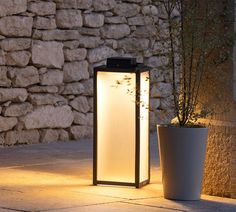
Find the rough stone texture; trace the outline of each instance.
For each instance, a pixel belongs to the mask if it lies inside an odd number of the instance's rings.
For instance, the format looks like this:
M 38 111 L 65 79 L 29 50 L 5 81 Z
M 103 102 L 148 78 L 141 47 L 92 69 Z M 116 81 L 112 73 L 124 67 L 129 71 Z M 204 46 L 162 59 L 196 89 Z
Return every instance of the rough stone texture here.
M 32 111 L 33 107 L 30 103 L 26 102 L 22 103 L 16 104 L 13 104 L 9 105 L 6 109 L 3 114 L 5 115 L 3 116 L 16 117 L 26 115 L 28 113 Z
M 3 87 L 10 87 L 11 85 L 11 81 L 12 80 L 8 79 L 7 74 L 7 68 L 3 66 L 0 66 L 0 86 Z
M 58 88 L 55 86 L 33 86 L 29 88 L 28 87 L 28 91 L 34 93 L 56 93 L 58 92 Z
M 152 86 L 151 91 L 151 97 L 157 98 L 160 97 L 167 97 L 171 95 L 172 93 L 172 85 L 169 83 L 165 83 L 159 82 L 161 83 L 157 83 Z
M 73 139 L 78 139 L 92 137 L 93 132 L 93 128 L 89 126 L 72 126 L 70 129 L 70 131 L 73 137 Z
M 65 128 L 70 127 L 72 123 L 74 118 L 70 107 L 68 106 L 55 107 L 53 106 L 43 106 L 36 109 L 32 112 L 26 115 L 24 119 L 22 120 L 24 124 L 26 129 L 49 128 Z
M 105 23 L 112 24 L 116 24 L 127 23 L 127 21 L 125 17 L 121 16 L 113 16 L 111 17 L 105 17 Z
M 14 51 L 16 52 L 11 52 L 7 53 L 5 57 L 6 59 L 6 65 L 14 66 L 18 66 L 23 67 L 28 65 L 31 55 L 32 54 L 28 51 Z
M 37 29 L 55 29 L 57 27 L 56 24 L 55 18 L 52 18 L 42 17 L 39 16 L 35 18 L 33 23 L 33 27 Z
M 5 65 L 5 55 L 4 50 L 3 52 L 0 48 L 0 65 Z
M 109 57 L 115 56 L 117 55 L 116 51 L 115 51 L 112 49 L 106 46 L 102 46 L 104 47 L 100 47 L 93 49 L 89 50 L 88 53 L 88 61 L 92 63 L 98 62 L 103 60 Z
M 13 102 L 24 102 L 27 98 L 28 94 L 26 89 L 24 88 L 0 88 L 0 102 L 12 101 Z
M 63 70 L 64 72 L 64 82 L 68 82 L 79 81 L 83 79 L 87 79 L 89 78 L 88 65 L 87 61 L 80 61 L 82 62 L 77 62 L 65 63 Z
M 118 41 L 118 47 L 123 49 L 128 52 L 132 52 L 143 51 L 147 49 L 148 49 L 149 45 L 149 40 L 147 39 L 143 39 L 129 38 L 125 38 Z
M 37 105 L 66 105 L 68 103 L 67 99 L 64 98 L 64 97 L 57 94 L 33 94 L 29 96 L 29 98 L 32 103 L 32 104 Z
M 39 81 L 39 76 L 38 72 L 36 68 L 32 66 L 27 66 L 29 67 L 21 68 L 14 68 L 10 70 L 10 72 L 12 80 L 14 87 L 26 87 L 30 85 L 37 84 Z
M 115 7 L 116 3 L 115 0 L 95 0 L 97 1 L 93 1 L 93 6 L 95 11 L 106 11 L 111 9 Z
M 78 61 L 83 60 L 85 59 L 87 54 L 87 50 L 84 48 L 79 48 L 75 49 L 65 49 L 64 51 L 65 61 Z
M 74 118 L 74 123 L 76 124 L 88 126 L 93 126 L 93 113 L 88 113 L 86 114 L 74 111 L 73 110 Z
M 54 40 L 58 41 L 75 40 L 79 38 L 79 34 L 78 30 L 65 30 L 56 29 L 52 30 L 35 30 L 33 36 L 34 39 L 40 39 L 48 41 L 52 41 Z
M 31 45 L 31 39 L 27 38 L 8 38 L 10 39 L 5 39 L 0 42 L 0 45 L 3 50 L 8 51 L 17 51 L 22 50 L 29 49 Z
M 32 32 L 33 18 L 31 17 L 13 16 L 10 16 L 6 17 L 0 18 L 0 34 L 7 36 L 18 37 L 24 36 L 29 37 L 30 37 Z
M 43 85 L 59 85 L 63 83 L 63 72 L 59 70 L 55 69 L 56 70 L 52 69 L 48 69 L 46 73 L 45 73 L 40 76 L 40 84 Z
M 84 88 L 83 84 L 79 82 L 74 82 L 76 83 L 68 83 L 65 87 L 63 91 L 63 94 L 68 94 L 66 95 L 71 94 L 75 94 L 73 95 L 78 94 L 82 94 L 84 92 Z
M 102 14 L 96 13 L 92 13 L 90 14 L 85 14 L 84 17 L 84 25 L 88 27 L 99 27 L 103 26 L 104 22 L 104 15 Z
M 89 104 L 87 98 L 83 96 L 78 96 L 80 97 L 76 97 L 74 100 L 69 103 L 72 107 L 73 108 L 79 112 L 87 113 L 89 110 L 90 109 Z
M 17 123 L 17 119 L 13 117 L 12 118 L 8 118 L 6 117 L 0 116 L 0 132 L 9 130 L 13 128 Z
M 138 14 L 140 10 L 140 6 L 136 5 L 138 4 L 121 3 L 120 5 L 119 3 L 116 7 L 115 6 L 114 13 L 120 16 L 129 17 L 130 17 L 134 16 Z
M 77 5 L 77 8 L 82 9 L 90 9 L 90 8 L 92 5 L 93 0 L 78 0 L 76 1 Z
M 0 17 L 5 16 L 21 13 L 26 11 L 27 9 L 27 0 L 2 0 L 0 8 Z
M 69 139 L 69 133 L 65 130 L 62 129 L 58 130 L 59 137 L 59 141 L 68 141 Z
M 100 37 L 86 36 L 83 36 L 79 37 L 79 39 L 80 47 L 87 48 L 95 48 L 104 43 L 104 42 Z
M 105 25 L 101 30 L 102 36 L 106 38 L 119 39 L 124 37 L 130 34 L 130 29 L 128 25 L 126 24 L 117 24 L 115 25 Z
M 32 51 L 32 62 L 37 65 L 42 66 L 50 67 L 61 68 L 64 62 L 63 45 L 63 44 L 56 42 L 53 41 L 49 42 L 35 41 L 33 42 Z
M 58 141 L 59 139 L 59 134 L 57 130 L 49 129 L 45 129 L 47 130 L 42 130 L 41 136 L 41 140 L 40 138 L 41 142 L 45 143 L 43 142 L 49 142 Z
M 43 2 L 38 1 L 40 2 L 30 2 L 28 6 L 28 10 L 33 13 L 40 16 L 49 15 L 54 15 L 56 12 L 56 4 L 53 2 L 45 2 L 41 1 Z
M 13 144 L 24 144 L 23 138 L 32 125 L 40 135 L 40 140 L 38 135 L 34 142 L 58 140 L 65 140 L 72 139 L 91 135 L 93 108 L 93 72 L 94 67 L 105 64 L 108 57 L 117 56 L 137 57 L 137 61 L 145 63 L 153 67 L 151 72 L 152 93 L 156 97 L 151 100 L 153 112 L 152 124 L 160 123 L 169 121 L 171 116 L 167 112 L 171 103 L 171 93 L 168 86 L 157 87 L 157 83 L 171 84 L 171 79 L 167 67 L 162 67 L 167 61 L 165 57 L 167 47 L 160 44 L 154 35 L 158 32 L 154 24 L 164 22 L 158 18 L 162 15 L 158 7 L 154 6 L 150 0 L 131 0 L 123 1 L 109 0 L 8 0 L 0 2 L 0 113 L 4 118 L 17 117 L 18 122 L 8 134 L 2 132 L 0 143 L 8 145 Z M 61 111 L 66 115 L 75 116 L 75 121 L 70 120 L 63 126 L 63 118 L 59 118 Z M 51 139 L 51 132 L 57 132 L 57 136 Z M 70 131 L 74 125 L 80 132 Z M 48 128 L 58 128 L 54 131 L 48 131 Z M 21 141 L 16 140 L 17 136 L 22 137 Z M 25 142 L 31 144 L 34 140 Z M 160 62 L 163 58 L 164 63 Z
M 56 14 L 56 22 L 58 27 L 61 28 L 66 28 L 81 27 L 83 23 L 82 17 L 81 15 L 81 11 L 79 10 L 58 10 Z
M 162 57 L 155 56 L 153 57 L 151 57 L 146 60 L 146 64 L 151 67 L 156 68 L 154 67 L 159 67 L 163 66 L 168 65 L 168 61 L 167 57 L 161 56 Z

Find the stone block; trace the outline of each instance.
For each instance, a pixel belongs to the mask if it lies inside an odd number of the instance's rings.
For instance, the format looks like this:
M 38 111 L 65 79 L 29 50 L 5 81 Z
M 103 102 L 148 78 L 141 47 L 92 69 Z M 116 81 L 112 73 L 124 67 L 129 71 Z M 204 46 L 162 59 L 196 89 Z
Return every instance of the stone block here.
M 6 133 L 5 140 L 5 145 L 23 144 L 34 144 L 39 143 L 39 140 L 40 136 L 38 130 L 24 130 L 22 131 L 10 131 Z
M 83 96 L 78 96 L 80 97 L 77 97 L 69 103 L 72 107 L 73 108 L 79 112 L 86 113 L 88 112 L 90 108 L 89 105 L 87 98 Z
M 105 17 L 105 18 L 104 22 L 110 24 L 118 24 L 127 23 L 127 19 L 125 17 L 121 16 L 114 16 L 110 17 Z
M 91 78 L 92 79 L 85 80 L 81 82 L 83 86 L 84 90 L 83 88 L 83 93 L 82 94 L 86 96 L 93 96 L 93 79 Z
M 65 130 L 63 129 L 59 129 L 58 131 L 59 139 L 58 137 L 59 141 L 68 141 L 69 139 L 69 133 Z
M 12 129 L 15 125 L 16 127 L 17 122 L 17 118 L 13 117 L 7 118 L 9 117 L 6 117 L 0 116 L 0 132 L 6 131 Z
M 8 52 L 5 57 L 6 59 L 6 65 L 15 66 L 23 67 L 28 65 L 29 61 L 31 57 L 31 53 L 28 51 L 17 51 L 13 52 Z
M 101 33 L 103 37 L 108 38 L 116 39 L 120 39 L 129 35 L 130 33 L 130 29 L 128 25 L 126 24 L 114 24 L 116 25 L 110 24 L 112 25 L 104 25 L 101 30 Z
M 167 66 L 169 61 L 168 58 L 169 57 L 161 56 L 155 56 L 151 57 L 145 60 L 145 64 L 149 66 L 154 68 L 163 66 Z
M 1 34 L 5 36 L 17 37 L 21 37 L 25 36 L 26 37 L 30 37 L 32 32 L 33 19 L 32 17 L 14 16 L 9 16 L 1 18 L 0 19 L 0 34 Z
M 149 48 L 149 40 L 147 39 L 143 39 L 129 38 L 125 38 L 118 41 L 118 48 L 122 48 L 123 49 L 127 52 L 132 52 L 143 51 Z
M 2 40 L 0 43 L 1 48 L 5 51 L 17 51 L 22 50 L 29 49 L 31 45 L 31 39 L 25 38 L 9 38 Z
M 41 131 L 41 136 L 40 141 L 43 143 L 48 142 L 46 143 L 57 141 L 59 140 L 59 135 L 58 130 L 50 129 L 46 129 Z
M 47 105 L 49 106 L 42 106 L 37 108 L 33 111 L 25 116 L 23 120 L 22 120 L 24 124 L 26 129 L 49 128 L 65 128 L 70 127 L 74 119 L 74 117 L 70 107 L 68 106 L 63 106 L 57 107 L 51 106 Z
M 33 87 L 29 87 L 28 90 L 29 92 L 36 93 L 57 93 L 58 91 L 58 90 L 57 86 L 31 86 Z
M 27 87 L 27 86 L 39 83 L 39 75 L 37 70 L 38 69 L 33 66 L 27 66 L 29 67 L 21 68 L 14 68 L 9 71 L 11 75 L 13 84 L 16 87 Z
M 151 97 L 156 98 L 163 97 L 167 97 L 171 95 L 172 95 L 172 87 L 171 83 L 168 83 L 161 82 L 153 84 L 152 88 L 151 89 Z
M 89 62 L 92 63 L 100 62 L 101 61 L 108 58 L 108 57 L 117 56 L 117 52 L 110 48 L 106 46 L 101 46 L 103 47 L 99 47 L 94 49 L 88 50 L 88 54 L 87 57 Z
M 0 49 L 0 65 L 5 65 L 5 61 L 6 63 L 5 58 L 5 52 L 4 51 Z
M 73 82 L 75 83 L 70 83 L 66 84 L 62 93 L 68 95 L 68 94 L 72 94 L 75 95 L 84 93 L 84 87 L 82 83 L 78 82 Z
M 93 126 L 93 113 L 88 113 L 86 114 L 74 111 L 73 110 L 74 118 L 74 123 L 77 124 L 87 126 Z
M 0 88 L 0 102 L 5 102 L 9 101 L 16 102 L 24 102 L 27 98 L 28 94 L 26 89 L 22 88 Z
M 53 40 L 59 41 L 76 40 L 78 40 L 80 35 L 78 30 L 66 30 L 55 29 L 51 30 L 35 30 L 32 38 L 39 39 L 47 41 L 55 41 Z
M 32 2 L 33 1 L 29 2 L 28 6 L 28 10 L 31 12 L 36 14 L 37 15 L 41 16 L 50 15 L 54 15 L 56 12 L 56 4 L 53 2 L 48 2 L 44 1 Z
M 114 13 L 119 16 L 130 17 L 132 17 L 136 15 L 140 12 L 140 6 L 136 4 L 124 3 L 120 3 L 122 4 L 117 4 L 115 8 L 114 9 Z
M 77 140 L 83 138 L 91 138 L 93 134 L 93 128 L 89 126 L 72 126 L 70 129 L 70 131 L 72 135 L 73 139 Z
M 81 15 L 81 11 L 79 10 L 57 10 L 56 17 L 56 22 L 58 27 L 61 28 L 66 28 L 81 27 L 83 24 L 82 16 Z
M 12 80 L 8 79 L 7 74 L 7 67 L 3 66 L 0 66 L 0 86 L 3 87 L 10 87 L 11 85 L 11 81 Z
M 32 51 L 32 60 L 33 64 L 40 65 L 38 66 L 43 66 L 55 68 L 61 68 L 64 63 L 63 44 L 58 42 L 53 41 L 49 42 L 35 41 L 33 42 Z
M 40 84 L 43 85 L 59 85 L 63 83 L 63 72 L 61 70 L 55 69 L 48 69 L 47 72 L 41 75 L 40 76 Z
M 80 42 L 79 46 L 85 48 L 95 48 L 104 43 L 104 42 L 100 37 L 88 36 L 80 36 L 79 39 L 79 44 Z
M 78 61 L 83 60 L 85 59 L 87 54 L 87 50 L 84 48 L 78 48 L 74 49 L 64 49 L 64 53 L 65 61 Z
M 32 111 L 33 107 L 30 103 L 26 102 L 22 103 L 16 104 L 12 104 L 7 107 L 6 108 L 3 113 L 5 115 L 3 116 L 13 117 L 17 117 L 25 115 L 30 112 Z
M 56 24 L 55 18 L 42 17 L 38 16 L 34 19 L 33 26 L 34 28 L 39 29 L 55 29 L 57 27 Z
M 84 14 L 83 19 L 84 17 L 83 21 L 84 19 L 84 25 L 88 27 L 94 27 L 94 28 L 98 27 L 102 27 L 104 24 L 104 15 L 99 13 L 91 13 L 89 14 Z
M 116 5 L 116 4 L 115 0 L 95 0 L 97 1 L 93 1 L 93 6 L 95 11 L 106 11 L 111 9 L 115 7 Z
M 63 70 L 64 72 L 64 82 L 68 82 L 79 81 L 85 79 L 89 79 L 88 64 L 88 62 L 86 61 L 82 61 L 80 62 L 75 62 L 65 63 Z
M 2 0 L 0 4 L 1 4 L 0 9 L 0 17 L 4 16 L 8 16 L 11 15 L 25 12 L 27 9 L 27 0 Z
M 68 103 L 67 99 L 64 98 L 64 97 L 57 94 L 31 94 L 30 96 L 29 94 L 29 99 L 32 104 L 37 105 L 66 105 Z

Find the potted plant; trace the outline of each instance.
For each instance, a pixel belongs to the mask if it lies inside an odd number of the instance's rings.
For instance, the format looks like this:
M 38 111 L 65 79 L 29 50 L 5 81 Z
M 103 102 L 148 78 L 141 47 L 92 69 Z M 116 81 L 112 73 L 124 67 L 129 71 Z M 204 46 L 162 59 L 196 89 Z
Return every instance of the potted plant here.
M 224 29 L 224 19 L 225 12 L 223 6 L 219 6 L 220 2 L 215 0 L 202 2 L 194 0 L 182 1 L 184 0 L 164 0 L 162 1 L 155 1 L 158 7 L 162 9 L 162 13 L 160 18 L 161 26 L 158 28 L 165 31 L 165 36 L 158 39 L 167 46 L 167 54 L 169 57 L 169 63 L 168 67 L 171 73 L 174 110 L 176 117 L 171 125 L 161 126 L 157 126 L 161 168 L 162 166 L 162 178 L 165 198 L 180 200 L 199 200 L 200 198 L 207 141 L 208 128 L 198 122 L 198 119 L 212 114 L 211 105 L 202 105 L 199 96 L 201 89 L 202 82 L 206 81 L 205 74 L 210 63 L 216 66 L 228 59 L 228 55 L 227 48 L 231 40 Z

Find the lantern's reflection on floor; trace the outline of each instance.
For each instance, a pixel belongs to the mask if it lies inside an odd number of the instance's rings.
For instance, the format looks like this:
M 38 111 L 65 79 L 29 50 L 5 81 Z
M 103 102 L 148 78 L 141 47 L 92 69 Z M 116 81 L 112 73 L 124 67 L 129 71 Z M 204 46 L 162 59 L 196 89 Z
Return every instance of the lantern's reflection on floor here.
M 151 135 L 151 159 L 152 163 L 151 170 L 151 183 L 141 189 L 137 189 L 128 187 L 100 186 L 92 186 L 92 140 L 86 140 L 75 142 L 66 142 L 4 148 L 0 149 L 0 211 L 99 211 L 197 211 L 210 211 L 214 210 L 223 211 L 236 211 L 236 200 L 213 197 L 203 195 L 202 200 L 194 202 L 181 202 L 166 200 L 162 198 L 161 172 L 156 154 L 157 148 L 155 135 Z

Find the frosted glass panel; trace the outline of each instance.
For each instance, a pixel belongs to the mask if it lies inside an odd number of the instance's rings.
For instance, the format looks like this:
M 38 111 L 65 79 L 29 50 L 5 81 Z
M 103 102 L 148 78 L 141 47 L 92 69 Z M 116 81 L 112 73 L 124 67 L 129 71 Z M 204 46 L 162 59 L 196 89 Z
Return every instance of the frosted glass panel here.
M 97 72 L 97 177 L 98 181 L 110 181 L 134 183 L 135 181 L 135 100 L 135 96 L 129 91 L 135 89 L 135 74 L 126 73 L 102 72 Z M 128 81 L 123 79 L 129 79 Z
M 149 77 L 149 72 L 143 72 L 142 74 L 141 72 L 140 85 L 141 92 L 140 95 L 140 182 L 142 182 L 148 179 L 149 175 L 149 125 Z

